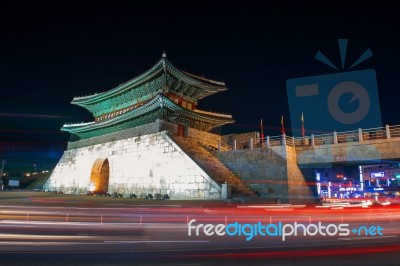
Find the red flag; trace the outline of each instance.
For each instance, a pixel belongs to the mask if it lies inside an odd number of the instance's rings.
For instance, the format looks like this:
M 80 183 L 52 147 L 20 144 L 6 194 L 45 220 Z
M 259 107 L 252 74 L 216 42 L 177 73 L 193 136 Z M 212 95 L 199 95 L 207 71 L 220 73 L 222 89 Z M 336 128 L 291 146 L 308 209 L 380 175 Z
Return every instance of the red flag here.
M 264 136 L 263 129 L 262 118 L 261 120 L 260 126 L 261 132 L 261 137 L 263 140 Z
M 303 112 L 302 111 L 301 119 L 302 125 L 301 130 L 301 134 L 303 138 L 305 135 L 304 120 Z
M 283 115 L 282 114 L 281 121 L 281 134 L 285 134 L 284 121 Z
M 263 129 L 262 118 L 261 120 L 260 127 L 261 139 L 261 143 L 263 143 L 264 135 Z

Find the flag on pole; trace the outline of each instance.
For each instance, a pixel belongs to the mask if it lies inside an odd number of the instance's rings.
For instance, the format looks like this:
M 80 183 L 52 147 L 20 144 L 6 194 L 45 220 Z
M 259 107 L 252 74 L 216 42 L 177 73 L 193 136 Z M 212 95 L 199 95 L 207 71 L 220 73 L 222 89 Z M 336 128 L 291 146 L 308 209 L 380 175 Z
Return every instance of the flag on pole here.
M 304 120 L 304 116 L 302 111 L 301 120 L 302 124 L 301 129 L 301 134 L 303 138 L 305 135 Z
M 281 134 L 285 134 L 284 121 L 283 115 L 282 114 L 281 121 Z
M 260 131 L 261 135 L 261 143 L 263 143 L 264 135 L 263 129 L 262 118 L 261 120 L 260 126 L 261 132 Z

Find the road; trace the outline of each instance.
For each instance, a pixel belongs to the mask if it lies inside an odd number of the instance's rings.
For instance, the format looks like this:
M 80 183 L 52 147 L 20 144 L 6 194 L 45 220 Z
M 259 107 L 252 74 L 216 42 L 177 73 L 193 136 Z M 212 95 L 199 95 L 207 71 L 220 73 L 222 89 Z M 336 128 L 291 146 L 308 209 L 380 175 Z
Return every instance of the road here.
M 222 203 L 163 201 L 129 201 L 105 199 L 100 203 L 92 204 L 88 198 L 77 198 L 73 196 L 44 195 L 32 193 L 27 197 L 18 195 L 11 201 L 0 201 L 0 264 L 25 265 L 178 265 L 335 265 L 398 265 L 398 257 L 400 253 L 400 210 L 398 206 L 370 208 L 320 208 L 300 206 L 240 205 Z M 198 224 L 211 224 L 214 229 L 216 225 L 244 224 L 267 226 L 280 223 L 292 225 L 296 222 L 305 226 L 311 225 L 348 224 L 349 230 L 362 228 L 360 231 L 343 236 L 335 235 L 305 235 L 301 226 L 297 236 L 287 236 L 283 242 L 282 236 L 254 235 L 249 241 L 249 227 L 240 236 L 218 235 L 207 236 L 202 226 L 198 227 L 199 236 L 195 236 Z M 364 228 L 383 228 L 380 235 L 377 230 L 368 231 Z M 334 233 L 334 227 L 330 226 L 330 233 Z M 189 225 L 192 225 L 189 237 Z M 312 228 L 308 233 L 313 234 Z

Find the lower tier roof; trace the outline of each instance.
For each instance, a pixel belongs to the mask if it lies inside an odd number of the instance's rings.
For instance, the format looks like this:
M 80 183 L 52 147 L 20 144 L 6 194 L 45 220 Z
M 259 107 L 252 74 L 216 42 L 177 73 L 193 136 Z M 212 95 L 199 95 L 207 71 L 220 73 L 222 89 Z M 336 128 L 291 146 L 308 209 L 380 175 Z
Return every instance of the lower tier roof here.
M 157 119 L 161 119 L 175 123 L 185 125 L 202 130 L 208 131 L 215 127 L 234 122 L 231 115 L 221 114 L 203 111 L 201 110 L 190 110 L 182 107 L 176 104 L 163 94 L 159 93 L 152 99 L 143 105 L 111 119 L 95 122 L 71 124 L 66 124 L 60 129 L 75 135 L 80 139 L 83 139 L 110 133 L 142 125 L 156 121 Z

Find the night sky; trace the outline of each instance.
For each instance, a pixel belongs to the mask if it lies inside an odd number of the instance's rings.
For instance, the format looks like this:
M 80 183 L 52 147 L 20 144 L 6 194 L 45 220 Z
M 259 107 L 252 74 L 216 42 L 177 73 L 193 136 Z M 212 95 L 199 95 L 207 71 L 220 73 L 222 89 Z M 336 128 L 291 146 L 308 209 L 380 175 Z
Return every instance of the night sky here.
M 276 5 L 247 1 L 237 4 L 232 1 L 222 2 L 218 1 L 133 1 L 129 4 L 116 1 L 87 3 L 75 2 L 62 4 L 55 1 L 48 3 L 28 3 L 18 2 L 0 7 L 0 76 L 1 80 L 0 129 L 0 159 L 6 159 L 5 171 L 33 171 L 35 163 L 38 170 L 54 167 L 66 146 L 70 135 L 59 130 L 64 123 L 91 121 L 90 113 L 84 109 L 70 104 L 72 97 L 104 92 L 144 72 L 156 63 L 165 51 L 169 60 L 177 67 L 188 72 L 226 83 L 228 90 L 200 101 L 199 108 L 206 110 L 232 114 L 237 123 L 222 128 L 222 134 L 259 130 L 260 119 L 263 119 L 265 135 L 279 135 L 281 115 L 285 116 L 285 124 L 290 135 L 290 124 L 288 102 L 286 92 L 286 80 L 291 78 L 336 73 L 333 69 L 314 59 L 316 52 L 320 49 L 335 65 L 341 65 L 337 39 L 344 38 L 349 40 L 346 63 L 351 64 L 369 47 L 375 55 L 355 68 L 359 70 L 371 68 L 376 70 L 383 124 L 400 124 L 398 112 L 400 45 L 400 14 L 394 6 L 375 6 L 361 2 L 350 6 L 348 2 L 329 1 L 310 2 L 306 5 L 299 2 Z M 308 133 L 314 129 L 307 128 Z

